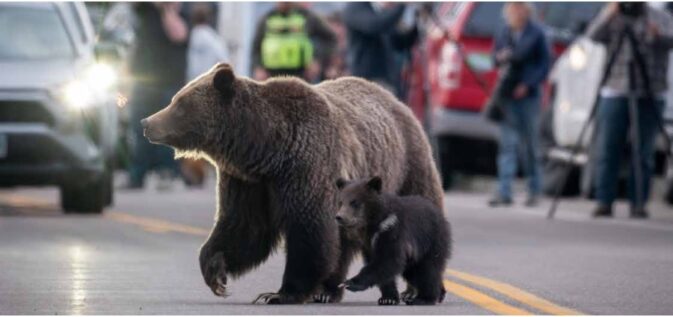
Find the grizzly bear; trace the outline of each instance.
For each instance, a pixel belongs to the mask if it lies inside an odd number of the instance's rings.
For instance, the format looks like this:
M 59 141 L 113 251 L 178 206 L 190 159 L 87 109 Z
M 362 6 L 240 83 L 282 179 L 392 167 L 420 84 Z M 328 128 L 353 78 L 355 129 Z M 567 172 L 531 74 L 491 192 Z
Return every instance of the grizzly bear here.
M 350 234 L 340 232 L 335 219 L 338 192 L 333 181 L 340 177 L 352 179 L 374 174 L 387 178 L 385 191 L 402 195 L 421 195 L 441 209 L 443 193 L 429 144 L 419 123 L 410 110 L 387 91 L 370 82 L 355 78 L 346 78 L 310 85 L 299 79 L 287 77 L 275 78 L 260 82 L 236 75 L 228 64 L 219 64 L 182 88 L 167 107 L 142 121 L 145 136 L 152 142 L 175 147 L 177 157 L 205 158 L 218 169 L 217 208 L 214 227 L 200 250 L 200 265 L 205 282 L 217 296 L 226 296 L 227 278 L 238 277 L 264 262 L 284 238 L 285 243 L 286 263 L 280 289 L 275 293 L 264 293 L 257 298 L 272 304 L 304 303 L 313 297 L 320 301 L 339 302 L 344 291 L 338 287 L 345 279 L 349 265 L 357 248 Z
M 337 222 L 346 230 L 356 230 L 362 233 L 364 242 L 363 255 L 366 264 L 356 276 L 346 281 L 342 286 L 351 291 L 362 291 L 377 284 L 383 296 L 378 301 L 379 305 L 397 305 L 400 301 L 395 278 L 401 274 L 414 294 L 407 294 L 403 300 L 409 305 L 433 305 L 444 300 L 445 293 L 442 276 L 450 253 L 450 229 L 441 209 L 430 201 L 420 196 L 399 196 L 382 192 L 382 180 L 379 176 L 368 179 L 349 182 L 342 179 L 337 180 L 340 196 L 339 210 L 336 216 Z

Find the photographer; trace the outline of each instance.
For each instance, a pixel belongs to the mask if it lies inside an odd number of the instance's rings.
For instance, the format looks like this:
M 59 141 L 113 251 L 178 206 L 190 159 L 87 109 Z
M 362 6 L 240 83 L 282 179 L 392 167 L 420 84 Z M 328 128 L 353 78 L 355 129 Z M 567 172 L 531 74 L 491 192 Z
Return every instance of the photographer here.
M 616 195 L 620 161 L 629 131 L 629 62 L 635 59 L 636 55 L 626 39 L 619 49 L 618 38 L 630 28 L 638 42 L 636 46 L 644 67 L 644 72 L 636 66 L 635 75 L 635 93 L 638 99 L 637 114 L 639 163 L 632 164 L 629 183 L 630 214 L 632 218 L 647 218 L 648 214 L 645 207 L 649 193 L 651 175 L 654 167 L 653 156 L 655 139 L 657 131 L 657 116 L 660 116 L 664 106 L 664 94 L 667 89 L 668 52 L 673 46 L 673 20 L 668 13 L 648 6 L 644 3 L 608 3 L 588 28 L 587 33 L 590 38 L 606 46 L 608 57 L 616 53 L 613 66 L 606 83 L 600 90 L 601 97 L 597 112 L 597 127 L 596 194 L 598 205 L 593 213 L 594 217 L 612 217 L 612 205 Z M 636 184 L 634 166 L 639 166 L 641 171 L 641 184 Z M 638 201 L 636 191 L 639 187 L 642 200 Z M 650 85 L 646 85 L 645 77 Z
M 498 35 L 495 40 L 494 57 L 496 65 L 503 67 L 500 74 L 503 87 L 501 98 L 502 117 L 497 164 L 498 172 L 498 194 L 488 202 L 491 207 L 511 205 L 512 201 L 511 185 L 516 173 L 518 147 L 522 145 L 524 167 L 528 180 L 529 196 L 525 203 L 527 207 L 536 205 L 541 189 L 541 172 L 538 139 L 538 123 L 541 92 L 541 84 L 545 79 L 550 68 L 551 52 L 548 41 L 541 26 L 532 21 L 533 6 L 519 1 L 505 4 L 503 12 L 507 25 Z

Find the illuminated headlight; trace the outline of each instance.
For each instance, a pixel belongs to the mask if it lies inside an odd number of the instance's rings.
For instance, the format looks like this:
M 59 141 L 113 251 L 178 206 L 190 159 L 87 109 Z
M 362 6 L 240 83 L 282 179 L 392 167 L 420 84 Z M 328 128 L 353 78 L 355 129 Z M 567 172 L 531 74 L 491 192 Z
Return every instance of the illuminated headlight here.
M 85 70 L 82 76 L 60 87 L 57 93 L 58 98 L 69 108 L 73 110 L 82 110 L 93 106 L 100 100 L 113 95 L 113 89 L 117 83 L 118 79 L 117 73 L 110 65 L 104 64 L 94 64 Z
M 587 56 L 585 51 L 578 45 L 573 45 L 570 49 L 569 54 L 569 58 L 570 64 L 572 69 L 576 71 L 582 70 L 585 66 L 587 62 Z
M 94 102 L 95 97 L 94 93 L 90 87 L 84 83 L 80 81 L 73 81 L 65 86 L 62 94 L 62 98 L 66 105 L 71 108 L 76 109 L 84 109 L 90 107 Z
M 111 65 L 102 63 L 96 63 L 89 68 L 86 73 L 86 80 L 92 85 L 96 84 L 100 88 L 105 89 L 109 89 L 113 87 L 117 84 L 118 80 L 118 75 Z

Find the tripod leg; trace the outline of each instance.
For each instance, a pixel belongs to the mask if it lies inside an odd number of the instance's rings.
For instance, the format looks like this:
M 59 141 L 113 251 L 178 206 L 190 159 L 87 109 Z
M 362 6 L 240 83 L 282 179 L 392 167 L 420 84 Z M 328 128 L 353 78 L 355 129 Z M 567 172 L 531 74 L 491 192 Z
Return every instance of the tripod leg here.
M 638 108 L 638 101 L 636 96 L 630 96 L 628 104 L 629 110 L 630 133 L 629 133 L 631 141 L 631 155 L 632 173 L 634 188 L 633 207 L 638 208 L 644 206 L 643 194 L 643 183 L 644 179 L 643 174 L 643 166 L 641 156 L 641 151 L 642 149 L 641 144 Z

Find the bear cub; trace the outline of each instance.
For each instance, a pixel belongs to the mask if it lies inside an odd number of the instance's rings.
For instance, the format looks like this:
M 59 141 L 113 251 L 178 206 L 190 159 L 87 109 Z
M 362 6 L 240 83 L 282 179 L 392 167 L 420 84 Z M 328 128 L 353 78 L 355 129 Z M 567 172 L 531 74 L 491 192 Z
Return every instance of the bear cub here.
M 442 281 L 446 263 L 450 255 L 450 229 L 441 209 L 430 201 L 420 196 L 398 196 L 382 192 L 382 180 L 379 176 L 368 179 L 351 181 L 339 179 L 336 184 L 340 192 L 339 199 L 339 208 L 336 219 L 341 229 L 350 232 L 356 232 L 361 239 L 365 265 L 358 274 L 340 285 L 351 291 L 362 291 L 376 285 L 383 295 L 378 301 L 379 305 L 398 305 L 400 298 L 396 284 L 396 277 L 402 275 L 408 286 L 401 299 L 408 305 L 433 305 L 443 301 L 445 293 Z

